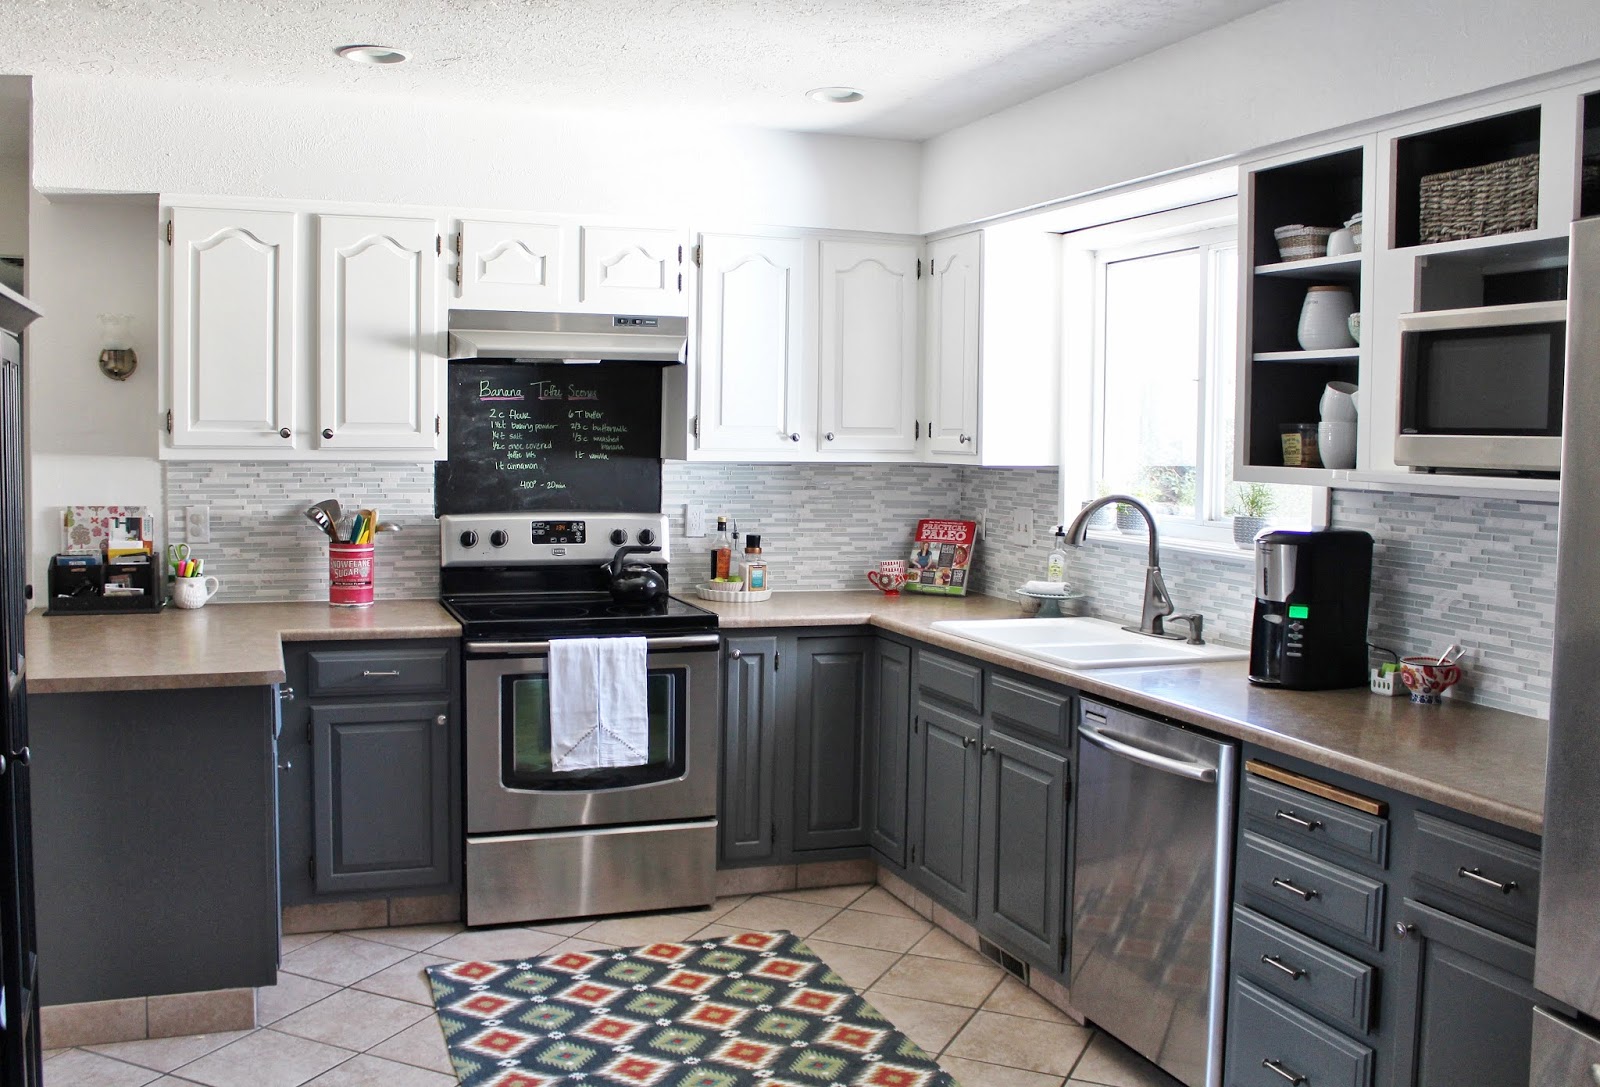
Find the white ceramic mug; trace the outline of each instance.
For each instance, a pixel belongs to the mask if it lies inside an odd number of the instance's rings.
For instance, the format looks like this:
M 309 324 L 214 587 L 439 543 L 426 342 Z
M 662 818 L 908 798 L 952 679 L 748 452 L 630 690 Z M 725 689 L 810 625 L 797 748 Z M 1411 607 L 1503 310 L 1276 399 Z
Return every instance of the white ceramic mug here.
M 192 577 L 175 578 L 173 584 L 173 602 L 176 607 L 184 609 L 199 609 L 220 589 L 219 579 L 213 576 L 196 576 Z
M 1352 383 L 1335 381 L 1327 384 L 1320 400 L 1319 405 L 1321 420 L 1325 422 L 1356 422 L 1358 414 L 1356 395 L 1359 387 Z
M 1318 446 L 1323 467 L 1331 469 L 1350 469 L 1355 467 L 1357 423 L 1353 421 L 1341 422 L 1325 422 L 1318 424 Z
M 1329 236 L 1327 250 L 1327 256 L 1339 256 L 1351 254 L 1358 250 L 1351 229 L 1342 227 L 1333 231 Z

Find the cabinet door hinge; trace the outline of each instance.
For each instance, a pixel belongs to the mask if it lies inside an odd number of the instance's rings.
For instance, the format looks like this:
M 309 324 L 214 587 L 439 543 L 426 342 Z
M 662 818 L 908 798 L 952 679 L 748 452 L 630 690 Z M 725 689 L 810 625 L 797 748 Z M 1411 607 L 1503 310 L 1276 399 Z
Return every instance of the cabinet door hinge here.
M 436 255 L 442 255 L 442 251 L 443 243 L 442 234 L 436 234 Z
M 442 423 L 440 414 L 436 414 L 435 421 L 435 434 L 437 436 L 442 434 Z
M 916 862 L 916 857 L 917 851 L 915 845 L 910 845 L 910 859 L 913 864 Z
M 457 232 L 454 244 L 455 252 L 458 257 L 462 256 L 464 252 L 464 232 Z
M 691 419 L 691 426 L 692 434 L 695 438 L 699 438 L 700 434 L 700 419 L 698 414 Z
M 703 249 L 701 244 L 695 244 L 692 249 L 692 258 L 694 265 L 698 267 L 702 266 L 703 258 Z
M 922 277 L 923 271 L 923 261 L 919 258 L 916 265 L 916 276 L 919 281 Z
M 165 427 L 166 431 L 170 436 L 174 431 L 174 412 L 170 409 L 166 412 L 165 419 Z
M 684 278 L 682 273 L 677 274 L 677 290 L 681 293 L 684 288 Z
M 308 875 L 313 884 L 315 884 L 317 874 L 315 857 L 314 854 L 308 857 Z
M 462 264 L 459 260 L 454 267 L 453 277 L 455 285 L 459 287 L 462 283 L 463 274 L 462 273 Z
M 912 730 L 913 734 L 917 734 L 919 729 L 920 717 L 913 717 Z
M 921 440 L 920 420 L 916 420 L 914 426 L 914 440 Z
M 681 266 L 684 261 L 684 247 L 681 243 L 677 248 L 677 261 Z
M 313 725 L 309 718 L 306 720 L 305 734 L 307 744 L 314 744 L 313 733 Z
M 775 672 L 779 669 L 781 661 L 781 652 L 775 652 L 773 660 Z
M 775 845 L 777 840 L 777 828 L 775 822 L 771 824 L 769 834 L 769 840 L 771 844 Z
M 165 228 L 165 242 L 170 246 L 174 243 L 174 220 L 169 219 L 166 223 Z

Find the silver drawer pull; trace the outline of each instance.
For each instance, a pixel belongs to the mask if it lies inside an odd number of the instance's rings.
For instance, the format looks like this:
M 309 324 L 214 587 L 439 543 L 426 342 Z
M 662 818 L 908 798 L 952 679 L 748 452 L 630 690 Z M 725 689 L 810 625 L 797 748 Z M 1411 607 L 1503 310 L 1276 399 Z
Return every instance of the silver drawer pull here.
M 401 673 L 397 670 L 383 671 L 363 670 L 362 675 L 365 678 L 378 677 L 398 677 Z
M 1280 1076 L 1292 1084 L 1298 1085 L 1310 1082 L 1306 1076 L 1295 1073 L 1276 1060 L 1268 1059 L 1263 1059 L 1262 1066 Z
M 1323 825 L 1320 820 L 1307 820 L 1290 811 L 1280 810 L 1276 812 L 1275 819 L 1283 821 L 1302 828 L 1307 831 L 1313 831 Z
M 1271 881 L 1273 886 L 1289 892 L 1298 896 L 1305 901 L 1309 901 L 1319 895 L 1316 890 L 1301 888 L 1289 880 L 1281 878 L 1275 878 Z
M 1477 868 L 1468 868 L 1463 866 L 1458 869 L 1458 876 L 1498 890 L 1502 893 L 1508 895 L 1517 889 L 1518 885 L 1515 881 L 1501 882 L 1485 875 Z
M 1283 963 L 1277 956 L 1269 955 L 1262 955 L 1260 962 L 1289 975 L 1294 981 L 1306 976 L 1306 971 L 1302 969 L 1291 967 Z

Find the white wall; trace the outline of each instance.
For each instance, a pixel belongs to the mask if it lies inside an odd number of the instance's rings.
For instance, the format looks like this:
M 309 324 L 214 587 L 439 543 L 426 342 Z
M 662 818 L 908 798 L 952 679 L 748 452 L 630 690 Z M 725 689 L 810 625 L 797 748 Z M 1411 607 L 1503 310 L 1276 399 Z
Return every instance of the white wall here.
M 447 103 L 366 95 L 244 90 L 136 80 L 53 76 L 34 79 L 34 183 L 44 192 L 157 192 L 364 201 L 597 214 L 633 214 L 688 222 L 753 223 L 907 232 L 915 230 L 920 151 L 914 143 L 835 136 L 710 128 L 617 116 L 542 113 L 500 105 Z
M 1593 0 L 1289 0 L 937 137 L 924 146 L 921 228 L 930 231 L 1296 138 L 1600 58 L 1600 22 Z
M 162 504 L 160 467 L 157 459 L 156 377 L 157 223 L 155 200 L 52 202 L 35 193 L 30 205 L 28 281 L 30 297 L 44 313 L 27 331 L 26 377 L 31 439 L 30 576 L 42 601 L 45 561 L 60 547 L 59 508 L 79 504 Z M 97 313 L 135 314 L 132 332 L 139 367 L 127 381 L 118 383 L 101 374 L 96 363 L 101 346 Z

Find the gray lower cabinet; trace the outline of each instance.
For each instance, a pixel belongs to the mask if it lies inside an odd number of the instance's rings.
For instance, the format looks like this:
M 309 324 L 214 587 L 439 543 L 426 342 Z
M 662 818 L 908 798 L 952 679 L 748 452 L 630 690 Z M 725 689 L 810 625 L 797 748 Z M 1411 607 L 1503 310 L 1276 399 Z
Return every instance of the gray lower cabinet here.
M 869 671 L 875 639 L 867 636 L 802 637 L 795 640 L 792 676 L 794 717 L 793 728 L 792 848 L 797 852 L 864 847 L 868 841 L 865 801 L 865 723 L 869 690 Z
M 1402 903 L 1395 929 L 1401 964 L 1393 980 L 1401 1037 L 1396 1077 L 1420 1087 L 1525 1087 L 1529 1084 L 1533 1014 L 1536 997 L 1532 983 L 1535 948 L 1409 898 Z
M 456 643 L 441 640 L 299 643 L 285 646 L 286 670 L 294 697 L 284 705 L 279 818 L 283 899 L 291 905 L 341 898 L 449 894 L 461 887 L 461 719 L 459 709 L 459 657 Z
M 50 1005 L 274 984 L 278 959 L 279 921 L 275 782 L 278 697 L 273 686 L 29 695 L 40 997 Z
M 1068 851 L 1069 759 L 1017 740 L 988 727 L 983 731 L 977 926 L 1014 952 L 1060 973 L 1066 949 L 1064 905 Z
M 778 849 L 775 792 L 776 753 L 779 742 L 777 677 L 778 637 L 731 637 L 724 640 L 724 685 L 719 818 L 719 861 L 724 864 L 775 862 Z
M 978 871 L 981 725 L 919 699 L 913 718 L 909 772 L 910 782 L 910 869 L 914 882 L 948 908 L 969 919 L 976 916 Z
M 907 861 L 908 772 L 911 718 L 911 648 L 904 644 L 880 638 L 874 647 L 870 675 L 870 696 L 866 734 L 868 750 L 868 841 L 880 860 L 903 870 Z
M 450 703 L 444 699 L 393 702 L 317 704 L 311 710 L 314 791 L 315 865 L 314 883 L 318 892 L 386 891 L 448 884 L 453 853 L 451 840 Z
M 730 867 L 843 859 L 865 855 L 867 844 L 866 727 L 875 639 L 869 636 L 802 631 L 755 637 L 736 636 L 724 638 L 722 760 L 719 805 L 719 866 Z

